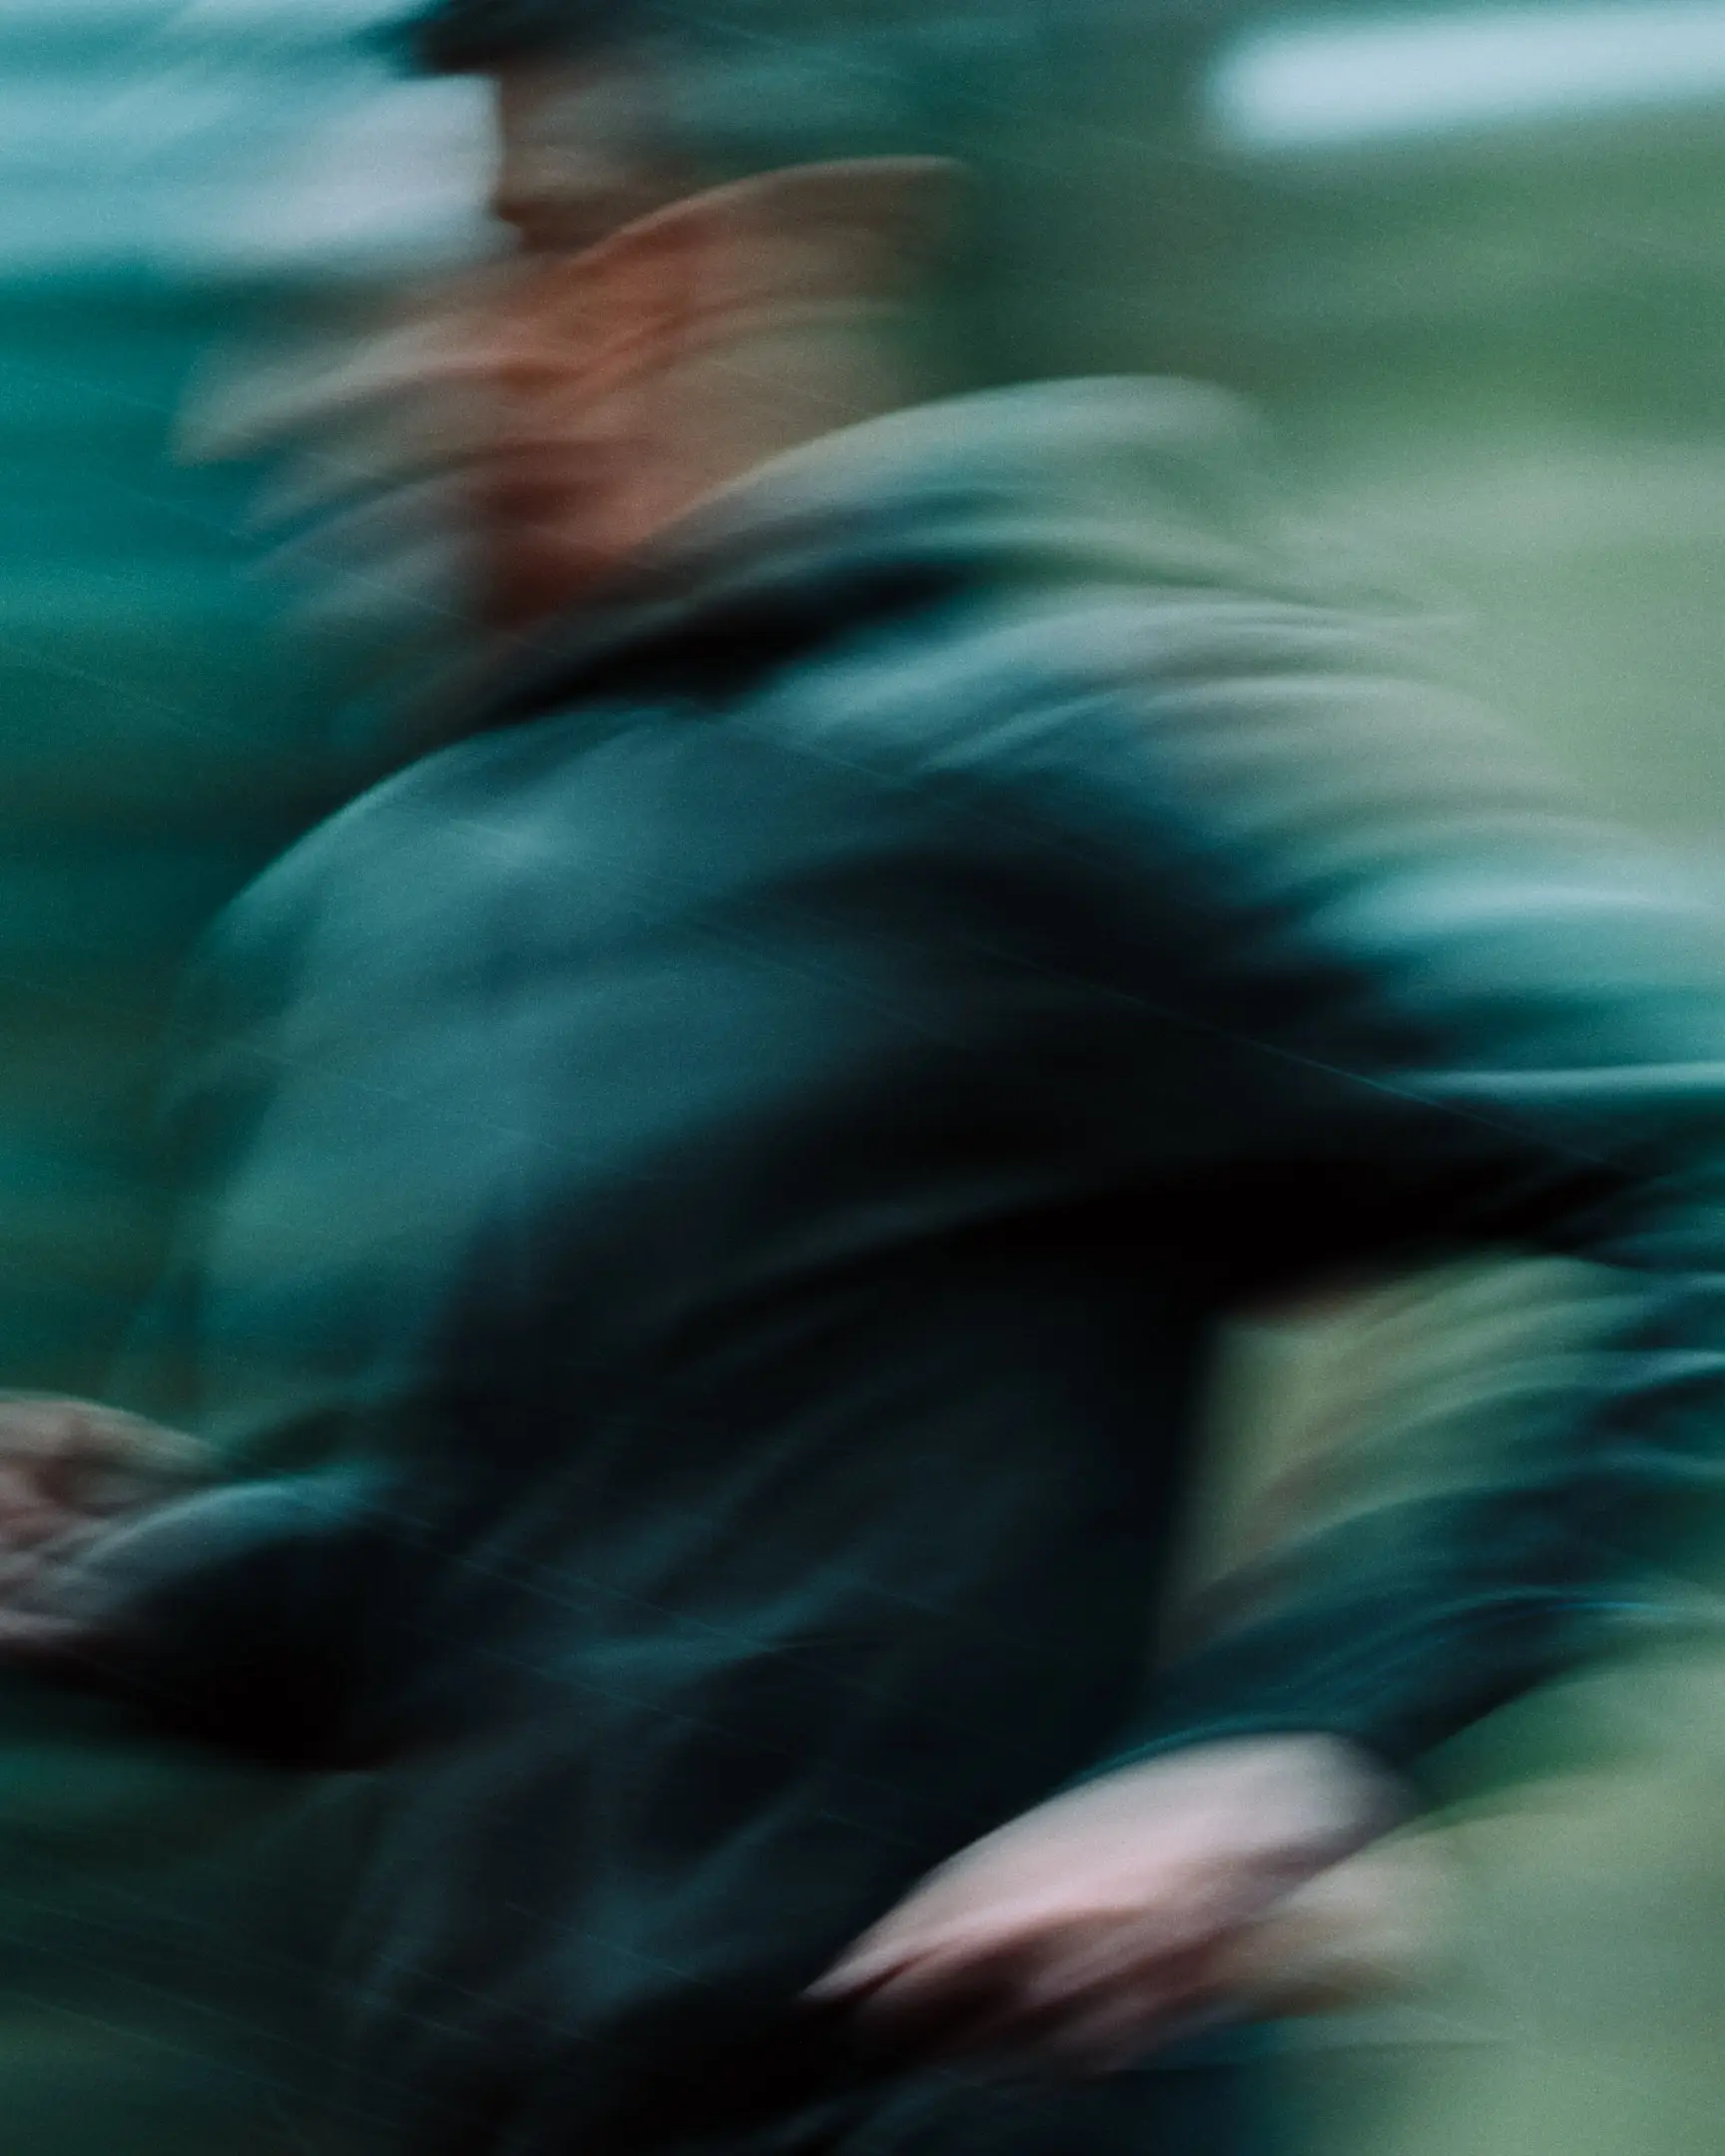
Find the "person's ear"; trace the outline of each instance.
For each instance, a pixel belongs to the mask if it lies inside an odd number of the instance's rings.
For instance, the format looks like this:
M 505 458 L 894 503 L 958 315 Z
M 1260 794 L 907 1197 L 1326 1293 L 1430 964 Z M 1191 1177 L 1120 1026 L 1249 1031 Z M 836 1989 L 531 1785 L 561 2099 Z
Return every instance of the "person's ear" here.
M 708 190 L 639 220 L 568 264 L 571 284 L 618 293 L 631 289 L 677 291 L 682 305 L 699 313 L 728 312 L 762 302 L 803 305 L 839 300 L 887 301 L 906 295 L 924 281 L 954 242 L 965 169 L 945 158 L 867 158 L 780 169 Z
M 504 273 L 491 349 L 508 354 L 506 374 L 516 390 L 593 400 L 652 370 L 764 328 L 775 333 L 887 309 L 911 300 L 951 242 L 965 169 L 939 158 L 877 158 L 785 168 L 713 188 L 652 213 L 579 253 L 520 258 L 513 281 Z

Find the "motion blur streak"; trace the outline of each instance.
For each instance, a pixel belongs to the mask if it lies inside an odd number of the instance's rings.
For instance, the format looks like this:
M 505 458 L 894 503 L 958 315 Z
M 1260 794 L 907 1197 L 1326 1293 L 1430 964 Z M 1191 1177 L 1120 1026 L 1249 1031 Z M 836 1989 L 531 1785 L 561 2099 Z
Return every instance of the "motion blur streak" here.
M 853 417 L 891 400 L 887 385 L 831 370 L 843 325 L 825 317 L 819 384 L 792 381 L 780 314 L 798 277 L 772 209 L 709 172 L 692 227 L 645 199 L 633 242 L 596 264 L 519 259 L 546 236 L 517 196 L 514 232 L 493 216 L 491 110 L 477 82 L 405 80 L 371 37 L 398 11 L 375 0 L 8 0 L 0 8 L 0 662 L 8 723 L 0 737 L 0 1384 L 96 1394 L 170 1240 L 177 1167 L 156 1149 L 152 1109 L 183 960 L 231 895 L 320 816 L 420 748 L 537 627 L 578 566 L 594 573 L 681 506 L 618 482 L 618 446 L 662 426 L 666 340 L 640 336 L 608 443 L 570 437 L 570 352 L 626 285 L 647 327 L 685 326 L 713 226 L 759 215 L 769 318 L 721 356 L 765 387 L 737 439 L 693 427 L 676 463 L 697 491 L 801 433 L 821 395 Z M 994 149 L 1045 205 L 999 307 L 1050 372 L 1175 373 L 1242 391 L 1267 413 L 1307 487 L 1314 559 L 1423 598 L 1438 639 L 1601 808 L 1689 849 L 1714 881 L 1725 814 L 1725 9 L 1706 0 L 1410 6 L 1402 0 L 1120 0 L 1098 57 L 1044 83 L 1041 125 Z M 1707 1594 L 1628 1610 L 1623 1664 L 1495 1718 L 1432 1771 L 1455 1809 L 1432 1848 L 1457 1860 L 1452 1962 L 1412 2006 L 1327 2023 L 1292 2046 L 1312 2147 L 1328 2156 L 1716 2156 L 1725 2086 L 1717 2033 L 1725 1999 L 1725 1662 Z M 9 2156 L 303 2156 L 305 2094 L 322 2070 L 281 1904 L 319 1941 L 341 1886 L 309 1870 L 291 1791 L 271 1773 L 148 1743 L 82 1703 L 8 1694 L 0 1817 L 0 2105 Z M 1444 1486 L 1527 1403 L 1476 1389 L 1480 1365 L 1566 1371 L 1591 1348 L 1597 1286 L 1556 1267 L 1464 1268 L 1266 1313 L 1235 1335 L 1215 1419 L 1227 1443 L 1187 1561 L 1195 1607 L 1232 1563 L 1323 1517 L 1362 1515 L 1394 1488 Z M 1007 14 L 921 10 L 974 56 L 952 76 L 981 108 Z M 839 211 L 864 251 L 891 207 L 848 194 Z M 1372 1436 L 1388 1420 L 1429 1440 L 1387 1462 Z

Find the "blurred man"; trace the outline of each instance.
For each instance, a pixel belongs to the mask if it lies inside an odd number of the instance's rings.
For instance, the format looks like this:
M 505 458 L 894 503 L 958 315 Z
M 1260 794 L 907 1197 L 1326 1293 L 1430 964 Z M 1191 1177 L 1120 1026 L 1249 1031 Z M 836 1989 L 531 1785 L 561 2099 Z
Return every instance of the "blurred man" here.
M 288 853 L 233 910 L 204 970 L 205 1051 L 184 1088 L 210 1181 L 160 1317 L 197 1378 L 177 1417 L 285 1471 L 80 1531 L 83 1468 L 60 1477 L 54 1535 L 15 1590 L 10 1638 L 201 1737 L 317 1767 L 374 1769 L 372 1838 L 342 1946 L 349 2112 L 371 2146 L 435 2153 L 1250 2147 L 1237 2102 L 1252 2041 L 1221 2032 L 1287 1992 L 1302 1915 L 1404 1809 L 1399 1776 L 1433 1745 L 1580 1652 L 1645 1546 L 1669 1553 L 1714 1477 L 1725 1374 L 1725 1003 L 1716 919 L 1632 848 L 1567 814 L 1482 721 L 1423 679 L 1399 626 L 1329 597 L 1285 543 L 1233 407 L 1202 390 L 1125 382 L 1012 385 L 1026 358 L 985 338 L 990 170 L 952 241 L 955 138 L 916 96 L 945 19 L 879 9 L 680 11 L 464 1 L 421 23 L 421 59 L 494 78 L 502 145 L 496 206 L 523 248 L 346 377 L 361 453 L 323 458 L 335 496 L 429 470 L 471 520 L 492 683 L 460 729 Z M 1621 1323 L 1471 1489 L 1362 1514 L 1235 1597 L 1227 1630 L 1157 1657 L 1155 1635 L 1218 1323 L 1245 1299 L 1363 1262 L 1525 1244 L 1612 1269 Z M 1004 386 L 931 396 L 960 371 Z

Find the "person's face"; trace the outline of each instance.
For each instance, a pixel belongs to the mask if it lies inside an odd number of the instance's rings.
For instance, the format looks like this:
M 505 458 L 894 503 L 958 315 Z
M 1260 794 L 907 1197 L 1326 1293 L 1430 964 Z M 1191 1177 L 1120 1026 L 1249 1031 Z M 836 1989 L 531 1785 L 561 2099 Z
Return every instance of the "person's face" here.
M 537 62 L 499 70 L 491 80 L 497 135 L 497 160 L 490 198 L 491 211 L 528 251 L 558 255 L 582 252 L 642 216 L 676 200 L 696 183 L 666 148 L 655 126 L 649 82 L 640 67 L 621 57 L 603 63 L 571 64 Z
M 487 203 L 498 239 L 489 263 L 381 285 L 324 332 L 229 361 L 186 416 L 184 441 L 195 456 L 266 458 L 271 467 L 258 519 L 291 585 L 304 594 L 306 626 L 339 628 L 367 665 L 403 649 L 459 647 L 464 630 L 508 627 L 548 605 L 575 573 L 568 541 L 601 477 L 575 377 L 604 336 L 567 287 L 566 265 L 682 192 L 683 178 L 654 146 L 648 88 L 638 67 L 620 63 L 506 68 L 486 83 L 494 135 Z
M 297 553 L 350 617 L 391 598 L 406 580 L 455 572 L 444 615 L 486 634 L 515 634 L 572 604 L 694 499 L 848 409 L 850 383 L 822 374 L 812 395 L 798 389 L 809 315 L 849 292 L 885 292 L 916 258 L 934 161 L 875 161 L 865 167 L 804 167 L 713 190 L 666 151 L 646 75 L 624 63 L 503 70 L 491 84 L 496 149 L 488 204 L 510 248 L 477 271 L 398 292 L 371 327 L 312 369 L 275 366 L 276 381 L 242 383 L 242 449 L 288 448 L 273 507 L 298 534 Z M 754 380 L 725 339 L 740 331 L 754 337 Z

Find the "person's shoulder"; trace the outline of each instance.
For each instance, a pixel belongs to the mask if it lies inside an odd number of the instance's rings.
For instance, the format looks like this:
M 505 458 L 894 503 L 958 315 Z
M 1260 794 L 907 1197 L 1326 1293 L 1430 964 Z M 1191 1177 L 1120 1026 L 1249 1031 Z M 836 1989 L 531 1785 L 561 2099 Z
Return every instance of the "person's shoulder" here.
M 1542 857 L 1579 812 L 1537 752 L 1454 679 L 1439 617 L 1392 592 L 1368 597 L 1354 581 L 1297 561 L 1285 576 L 1267 555 L 1260 574 L 1179 578 L 1126 570 L 999 593 L 872 650 L 859 650 L 794 676 L 745 717 L 800 755 L 842 767 L 869 785 L 914 790 L 953 832 L 966 827 L 991 853 L 1104 895 L 1120 916 L 1175 904 L 1218 918 L 1313 918 L 1438 865 Z
M 858 772 L 913 786 L 972 777 L 985 784 L 1009 776 L 1035 743 L 1076 754 L 1085 735 L 1131 701 L 1124 679 L 1098 658 L 1097 637 L 1106 627 L 1127 635 L 1145 620 L 1144 597 L 1019 591 L 963 600 L 887 635 L 847 642 L 774 680 L 762 695 L 727 714 L 727 723 L 800 755 L 846 763 Z
M 1232 795 L 1285 765 L 1359 761 L 1360 740 L 1342 717 L 1371 704 L 1377 762 L 1397 759 L 1399 732 L 1410 750 L 1420 732 L 1418 714 L 1438 694 L 1394 626 L 1302 596 L 1244 585 L 1179 584 L 1125 576 L 1019 585 L 961 604 L 894 636 L 848 647 L 789 674 L 729 721 L 803 757 L 825 760 L 872 781 L 1020 805 L 1039 818 L 1153 802 L 1226 816 Z

